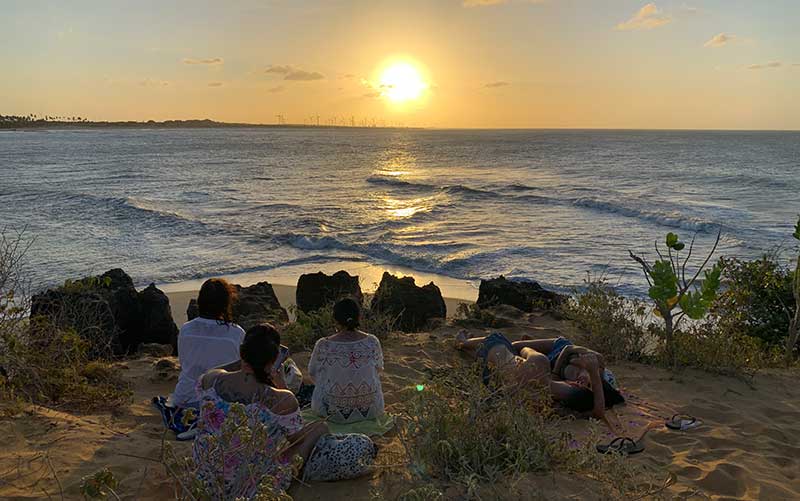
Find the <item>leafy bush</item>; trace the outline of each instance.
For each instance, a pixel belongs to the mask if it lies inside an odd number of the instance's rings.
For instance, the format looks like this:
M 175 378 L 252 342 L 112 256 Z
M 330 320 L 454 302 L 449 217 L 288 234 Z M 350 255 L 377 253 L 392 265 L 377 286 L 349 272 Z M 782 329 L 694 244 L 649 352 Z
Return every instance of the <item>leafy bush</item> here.
M 312 349 L 317 340 L 336 333 L 336 323 L 334 319 L 332 306 L 325 307 L 308 313 L 304 312 L 293 306 L 292 311 L 296 319 L 284 328 L 281 335 L 282 342 L 295 352 L 308 350 Z M 397 319 L 387 314 L 374 311 L 370 309 L 364 308 L 362 313 L 360 330 L 374 335 L 380 339 L 385 339 L 394 329 Z
M 656 340 L 646 325 L 646 304 L 639 300 L 630 300 L 620 295 L 604 281 L 600 280 L 587 281 L 585 289 L 577 292 L 562 305 L 562 314 L 573 322 L 579 332 L 574 336 L 579 343 L 603 354 L 606 359 L 611 361 L 616 360 L 643 361 L 646 356 L 646 350 L 654 348 Z
M 703 318 L 714 301 L 720 284 L 721 269 L 717 263 L 710 270 L 706 269 L 704 279 L 698 282 L 699 275 L 704 270 L 720 241 L 721 233 L 719 233 L 712 248 L 694 274 L 689 273 L 687 278 L 687 266 L 694 250 L 695 239 L 693 238 L 685 258 L 681 260 L 680 252 L 685 249 L 685 245 L 676 234 L 670 232 L 665 237 L 666 256 L 661 251 L 657 241 L 655 247 L 659 259 L 651 264 L 645 259 L 629 251 L 630 257 L 641 266 L 649 287 L 648 294 L 655 304 L 654 313 L 663 319 L 665 346 L 670 365 L 674 366 L 678 363 L 675 355 L 673 335 L 684 317 L 696 320 Z
M 3 333 L 2 342 L 4 349 L 0 358 L 0 363 L 6 371 L 6 377 L 0 378 L 0 390 L 8 398 L 20 397 L 36 403 L 88 412 L 97 409 L 105 409 L 130 403 L 132 395 L 130 384 L 123 380 L 118 370 L 101 361 L 90 361 L 88 354 L 88 342 L 72 330 L 63 330 L 53 326 L 44 319 L 39 318 L 34 320 L 26 329 Z

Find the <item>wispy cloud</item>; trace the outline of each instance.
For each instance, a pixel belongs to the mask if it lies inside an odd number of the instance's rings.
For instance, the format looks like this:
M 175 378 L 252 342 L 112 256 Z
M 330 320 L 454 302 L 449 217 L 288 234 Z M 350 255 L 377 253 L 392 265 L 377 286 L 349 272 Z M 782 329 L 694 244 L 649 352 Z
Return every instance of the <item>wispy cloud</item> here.
M 189 65 L 219 65 L 224 63 L 223 59 L 219 57 L 213 58 L 198 59 L 190 58 L 184 58 L 182 63 Z
M 265 73 L 282 74 L 284 80 L 295 81 L 307 81 L 322 80 L 326 77 L 322 73 L 315 71 L 308 71 L 294 67 L 290 65 L 270 65 L 265 71 Z
M 748 65 L 747 69 L 752 70 L 759 70 L 764 69 L 777 68 L 782 66 L 782 62 L 778 61 L 767 62 L 769 63 L 757 64 Z
M 146 79 L 139 81 L 139 85 L 145 87 L 167 87 L 170 83 L 169 81 L 159 80 L 158 79 L 146 78 Z
M 283 86 L 278 86 L 268 89 L 268 92 L 273 93 L 283 92 L 282 91 L 286 88 Z
M 224 85 L 223 82 L 209 82 L 208 85 L 210 87 L 221 87 Z
M 363 94 L 362 97 L 367 98 L 380 98 L 383 94 L 379 91 L 371 91 L 373 92 L 368 92 Z
M 526 3 L 531 4 L 542 3 L 547 0 L 462 0 L 462 6 L 467 7 L 484 7 L 493 6 L 511 3 Z
M 635 30 L 650 30 L 667 24 L 671 22 L 672 18 L 664 13 L 653 3 L 649 3 L 644 6 L 632 16 L 629 20 L 620 23 L 616 25 L 615 29 L 624 31 Z
M 509 82 L 503 81 L 497 81 L 495 82 L 486 83 L 483 87 L 490 88 L 496 88 L 500 87 L 509 86 L 510 84 Z
M 724 46 L 736 39 L 735 35 L 723 33 L 719 33 L 706 42 L 705 41 L 704 47 L 715 48 L 723 47 Z

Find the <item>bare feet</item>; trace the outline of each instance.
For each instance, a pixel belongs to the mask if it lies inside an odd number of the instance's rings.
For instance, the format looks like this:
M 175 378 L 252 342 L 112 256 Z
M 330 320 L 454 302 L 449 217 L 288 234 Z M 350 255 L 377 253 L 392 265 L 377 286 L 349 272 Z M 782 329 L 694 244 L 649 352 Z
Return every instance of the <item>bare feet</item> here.
M 459 350 L 462 349 L 468 338 L 468 334 L 466 330 L 462 329 L 457 334 L 455 337 L 455 348 Z

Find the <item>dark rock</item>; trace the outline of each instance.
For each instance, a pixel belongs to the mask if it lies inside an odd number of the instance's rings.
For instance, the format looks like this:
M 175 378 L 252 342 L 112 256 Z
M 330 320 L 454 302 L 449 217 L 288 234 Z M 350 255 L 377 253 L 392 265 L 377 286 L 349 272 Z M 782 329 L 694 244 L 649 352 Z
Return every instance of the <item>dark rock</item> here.
M 486 308 L 502 304 L 512 306 L 522 311 L 530 313 L 535 309 L 551 309 L 556 307 L 564 301 L 564 296 L 541 287 L 536 281 L 509 281 L 503 276 L 493 279 L 481 281 L 477 303 L 480 308 Z
M 105 355 L 109 348 L 116 355 L 130 353 L 142 343 L 174 344 L 178 330 L 172 318 L 168 297 L 152 284 L 140 293 L 136 291 L 132 279 L 122 269 L 112 269 L 102 275 L 69 282 L 62 286 L 33 296 L 31 308 L 31 318 L 42 316 L 58 326 L 73 328 L 90 342 L 92 356 Z
M 446 306 L 439 288 L 432 282 L 422 287 L 417 286 L 413 277 L 407 277 L 399 278 L 385 272 L 372 300 L 371 309 L 378 312 L 398 318 L 396 327 L 405 332 L 417 332 L 423 329 L 428 325 L 430 320 L 437 318 L 442 319 L 446 318 Z
M 172 355 L 174 351 L 172 344 L 146 343 L 142 343 L 137 349 L 137 354 L 144 356 L 163 357 L 167 357 Z
M 274 324 L 288 323 L 288 313 L 280 304 L 272 286 L 267 282 L 261 282 L 248 287 L 243 287 L 234 284 L 238 294 L 238 298 L 233 308 L 233 321 L 246 330 L 258 324 L 266 322 Z M 187 319 L 191 320 L 199 316 L 199 309 L 196 299 L 191 299 L 187 308 Z
M 329 276 L 322 272 L 301 275 L 297 283 L 296 296 L 296 301 L 298 309 L 306 313 L 314 311 L 334 303 L 343 297 L 351 297 L 361 304 L 363 297 L 359 282 L 359 277 L 350 275 L 344 271 L 339 271 Z

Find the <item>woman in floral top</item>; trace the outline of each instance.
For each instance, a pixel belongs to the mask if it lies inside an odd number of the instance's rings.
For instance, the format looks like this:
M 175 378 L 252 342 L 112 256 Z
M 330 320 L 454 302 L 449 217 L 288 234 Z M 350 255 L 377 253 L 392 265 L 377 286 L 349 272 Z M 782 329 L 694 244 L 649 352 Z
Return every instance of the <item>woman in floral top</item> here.
M 315 384 L 312 400 L 312 411 L 316 414 L 337 423 L 351 423 L 376 418 L 384 415 L 384 400 L 380 378 L 384 362 L 380 343 L 376 336 L 359 331 L 360 310 L 358 305 L 353 299 L 343 299 L 334 306 L 334 318 L 340 330 L 335 335 L 318 340 L 313 350 L 309 363 L 309 373 Z
M 240 370 L 231 372 L 221 369 L 210 370 L 198 382 L 198 397 L 202 401 L 199 419 L 199 433 L 193 448 L 193 457 L 198 467 L 197 477 L 209 489 L 226 498 L 253 497 L 265 480 L 272 483 L 269 488 L 282 491 L 289 487 L 293 474 L 292 461 L 299 456 L 303 462 L 307 461 L 320 437 L 328 433 L 327 424 L 319 422 L 304 427 L 297 400 L 291 392 L 284 387 L 281 371 L 272 370 L 278 356 L 279 344 L 274 341 L 279 335 L 273 326 L 264 324 L 248 330 L 240 349 L 242 361 Z

